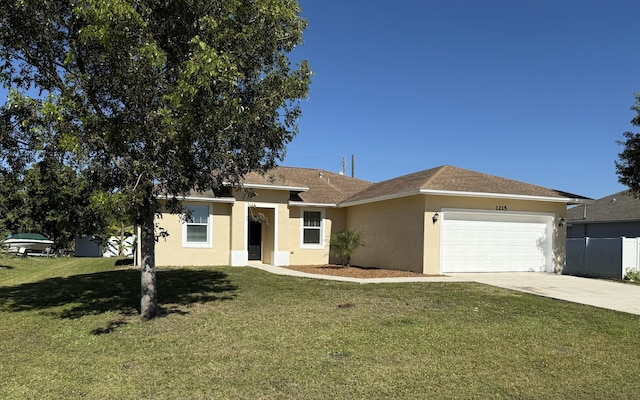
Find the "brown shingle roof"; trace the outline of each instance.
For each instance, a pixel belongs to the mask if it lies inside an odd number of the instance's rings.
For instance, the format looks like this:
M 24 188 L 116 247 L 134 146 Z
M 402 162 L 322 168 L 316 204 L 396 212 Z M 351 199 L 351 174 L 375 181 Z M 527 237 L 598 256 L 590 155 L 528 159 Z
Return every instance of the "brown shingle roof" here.
M 371 186 L 371 182 L 319 169 L 286 167 L 277 167 L 263 176 L 257 173 L 251 173 L 246 176 L 244 182 L 245 185 L 258 185 L 294 187 L 304 187 L 309 189 L 298 194 L 304 203 L 338 204 L 357 193 Z
M 588 198 L 539 186 L 495 176 L 445 165 L 377 183 L 370 182 L 320 169 L 288 167 L 278 167 L 263 175 L 256 173 L 250 173 L 245 177 L 244 184 L 248 187 L 262 186 L 285 190 L 304 189 L 298 195 L 303 203 L 336 204 L 346 204 L 373 201 L 385 198 L 417 194 L 423 191 L 477 193 L 569 199 L 581 199 L 588 200 Z M 203 196 L 203 194 L 191 193 L 195 196 Z
M 640 220 L 640 199 L 635 198 L 626 191 L 622 191 L 617 193 L 601 198 L 586 206 L 586 218 L 584 218 L 584 206 L 580 206 L 572 208 L 567 211 L 567 220 L 574 223 L 587 222 L 624 221 Z
M 411 194 L 425 191 L 463 192 L 482 193 L 522 196 L 533 196 L 537 197 L 586 199 L 585 197 L 504 178 L 446 165 L 410 174 L 378 183 L 346 200 L 346 203 L 359 202 L 403 194 Z

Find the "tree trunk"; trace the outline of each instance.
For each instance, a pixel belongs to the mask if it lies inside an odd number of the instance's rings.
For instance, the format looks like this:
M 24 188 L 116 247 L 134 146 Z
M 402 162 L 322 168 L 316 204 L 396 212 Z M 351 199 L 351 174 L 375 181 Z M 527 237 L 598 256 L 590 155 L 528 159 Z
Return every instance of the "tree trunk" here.
M 155 229 L 154 220 L 155 214 L 153 208 L 149 207 L 145 212 L 144 220 L 141 226 L 141 235 L 140 239 L 141 247 L 141 320 L 149 320 L 157 317 L 157 296 L 156 281 L 155 258 Z

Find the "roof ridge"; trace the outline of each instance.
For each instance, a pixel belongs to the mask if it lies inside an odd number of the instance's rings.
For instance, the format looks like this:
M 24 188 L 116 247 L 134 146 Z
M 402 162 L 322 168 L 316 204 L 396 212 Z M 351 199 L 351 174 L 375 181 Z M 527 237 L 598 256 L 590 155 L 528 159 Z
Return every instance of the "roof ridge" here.
M 369 183 L 375 183 L 370 181 L 360 178 L 352 176 L 345 174 L 335 172 L 325 169 L 321 168 L 309 167 L 305 167 L 283 166 L 277 166 L 266 173 L 273 171 L 279 168 L 286 168 L 292 170 L 297 170 L 316 171 L 346 178 L 358 180 L 362 182 Z
M 418 176 L 427 172 L 436 170 L 443 167 L 444 166 L 440 166 L 440 167 L 429 168 L 424 170 L 417 171 L 405 174 L 391 178 L 383 180 L 383 181 L 374 182 L 374 185 L 378 185 L 407 178 L 410 177 Z
M 445 169 L 449 169 L 454 168 L 449 165 L 441 165 L 441 166 L 433 168 L 437 171 L 427 179 L 421 186 L 425 186 L 430 182 L 436 179 L 442 174 L 443 174 Z
M 356 199 L 362 196 L 366 196 L 366 192 L 370 191 L 374 191 L 378 188 L 384 187 L 388 187 L 388 186 L 398 182 L 402 182 L 414 177 L 419 177 L 424 174 L 442 168 L 442 166 L 439 167 L 431 168 L 407 174 L 378 182 L 374 182 L 369 186 L 355 193 L 348 198 L 342 202 L 348 202 L 352 200 L 352 199 Z M 418 183 L 417 187 L 425 186 L 423 185 L 431 179 L 424 180 L 426 181 L 418 180 L 419 184 Z
M 515 183 L 519 185 L 524 185 L 528 186 L 547 190 L 555 192 L 560 192 L 559 190 L 536 184 L 522 181 L 517 179 L 501 176 L 496 175 L 484 172 L 472 170 L 464 168 L 447 165 L 444 165 L 443 168 L 446 167 L 449 169 L 461 171 L 482 176 L 488 179 L 501 180 L 499 181 Z

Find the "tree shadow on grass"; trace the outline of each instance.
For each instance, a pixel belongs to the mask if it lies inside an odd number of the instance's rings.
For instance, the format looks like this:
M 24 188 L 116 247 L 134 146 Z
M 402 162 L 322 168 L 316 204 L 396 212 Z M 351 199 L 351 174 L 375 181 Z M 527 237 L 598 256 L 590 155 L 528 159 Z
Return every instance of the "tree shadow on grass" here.
M 134 265 L 134 261 L 133 258 L 120 258 L 116 260 L 115 265 L 116 266 L 132 266 Z
M 119 270 L 107 272 L 51 278 L 38 282 L 0 288 L 0 311 L 16 312 L 25 311 L 41 311 L 59 318 L 72 319 L 109 312 L 115 312 L 127 316 L 139 315 L 140 289 L 140 272 L 136 270 Z M 187 314 L 181 308 L 196 303 L 205 303 L 234 299 L 237 287 L 231 283 L 226 274 L 220 271 L 202 270 L 171 270 L 157 272 L 157 282 L 161 315 L 176 313 Z

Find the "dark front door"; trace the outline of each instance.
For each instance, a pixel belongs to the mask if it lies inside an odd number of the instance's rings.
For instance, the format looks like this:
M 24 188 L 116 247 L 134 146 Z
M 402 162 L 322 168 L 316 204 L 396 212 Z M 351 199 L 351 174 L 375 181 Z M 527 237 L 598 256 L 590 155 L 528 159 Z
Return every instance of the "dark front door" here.
M 261 260 L 261 254 L 262 232 L 262 226 L 259 222 L 249 221 L 248 238 L 248 260 Z

